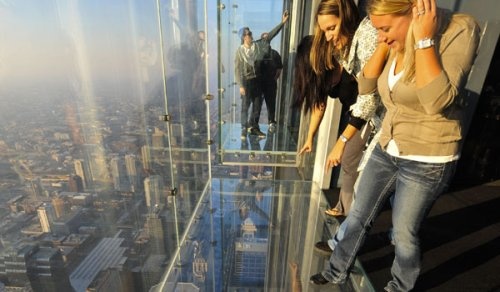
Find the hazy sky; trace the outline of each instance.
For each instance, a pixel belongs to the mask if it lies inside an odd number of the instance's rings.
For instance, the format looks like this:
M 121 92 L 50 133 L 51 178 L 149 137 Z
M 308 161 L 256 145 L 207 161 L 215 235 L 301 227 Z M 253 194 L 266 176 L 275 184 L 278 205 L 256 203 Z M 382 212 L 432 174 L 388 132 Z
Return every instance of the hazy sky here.
M 45 84 L 55 86 L 62 84 L 68 88 L 95 90 L 97 83 L 110 81 L 124 87 L 131 86 L 136 89 L 141 79 L 152 83 L 154 78 L 160 79 L 161 73 L 161 55 L 156 0 L 0 0 L 0 101 L 6 98 L 2 91 L 15 86 L 16 90 L 23 88 L 41 87 Z M 237 36 L 231 32 L 243 25 L 251 26 L 256 34 L 270 29 L 281 20 L 282 6 L 281 2 L 273 0 L 241 0 L 230 1 L 222 16 L 223 33 L 230 33 L 225 35 L 224 43 L 240 44 Z M 179 27 L 172 22 L 172 15 L 177 15 L 181 23 L 189 22 L 182 7 L 186 3 L 198 3 L 194 31 L 203 29 L 205 24 L 203 13 L 204 1 L 168 0 L 161 0 L 161 10 L 165 52 L 179 41 L 186 41 L 186 33 L 179 33 Z M 217 35 L 216 0 L 208 0 L 209 26 L 208 34 L 209 44 L 209 63 L 215 64 Z M 232 58 L 232 46 L 227 57 L 226 66 L 229 70 Z M 233 3 L 237 3 L 238 8 L 234 8 Z M 169 65 L 166 64 L 168 74 Z

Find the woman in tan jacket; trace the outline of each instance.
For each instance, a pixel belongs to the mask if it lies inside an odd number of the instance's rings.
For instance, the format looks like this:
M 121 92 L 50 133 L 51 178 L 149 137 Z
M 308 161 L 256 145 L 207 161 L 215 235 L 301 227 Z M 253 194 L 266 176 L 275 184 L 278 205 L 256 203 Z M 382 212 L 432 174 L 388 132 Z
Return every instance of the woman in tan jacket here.
M 385 287 L 385 291 L 408 291 L 413 289 L 420 271 L 420 253 L 418 233 L 421 223 L 437 198 L 447 187 L 454 171 L 460 148 L 463 104 L 460 100 L 460 94 L 472 65 L 479 41 L 479 27 L 472 17 L 447 11 L 436 7 L 436 0 L 369 0 L 367 7 L 370 19 L 379 32 L 380 43 L 359 79 L 359 93 L 366 93 L 378 90 L 386 110 L 379 143 L 373 151 L 362 173 L 356 193 L 356 202 L 343 224 L 345 232 L 333 251 L 328 268 L 310 278 L 314 284 L 343 283 L 349 275 L 349 271 L 371 225 L 390 195 L 394 191 L 392 219 L 395 245 L 395 257 L 391 271 L 393 278 Z

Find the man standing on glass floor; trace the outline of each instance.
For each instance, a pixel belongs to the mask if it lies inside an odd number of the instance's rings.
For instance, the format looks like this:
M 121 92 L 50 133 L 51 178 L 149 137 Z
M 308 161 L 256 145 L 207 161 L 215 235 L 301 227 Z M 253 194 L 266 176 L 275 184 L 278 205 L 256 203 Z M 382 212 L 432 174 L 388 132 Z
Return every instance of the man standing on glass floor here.
M 288 13 L 286 10 L 282 17 L 282 22 L 270 31 L 267 38 L 254 41 L 251 30 L 247 27 L 241 28 L 238 33 L 241 40 L 241 46 L 237 49 L 235 57 L 235 81 L 239 86 L 239 90 L 241 97 L 241 139 L 246 140 L 247 136 L 247 132 L 251 135 L 255 135 L 261 138 L 265 138 L 266 134 L 259 130 L 259 120 L 262 103 L 262 97 L 261 74 L 259 66 L 265 55 L 271 51 L 270 42 L 280 31 L 288 19 Z M 250 117 L 248 119 L 248 111 L 252 103 L 252 109 Z

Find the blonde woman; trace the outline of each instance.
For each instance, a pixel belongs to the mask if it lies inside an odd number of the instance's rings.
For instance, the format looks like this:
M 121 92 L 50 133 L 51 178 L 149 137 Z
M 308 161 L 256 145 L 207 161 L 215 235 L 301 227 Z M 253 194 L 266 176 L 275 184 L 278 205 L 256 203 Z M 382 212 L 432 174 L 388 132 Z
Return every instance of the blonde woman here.
M 373 221 L 393 191 L 394 195 L 392 216 L 395 256 L 391 270 L 392 278 L 386 286 L 384 291 L 408 291 L 413 289 L 420 271 L 420 253 L 418 233 L 422 222 L 438 197 L 447 187 L 460 154 L 462 108 L 459 100 L 467 75 L 471 68 L 479 41 L 479 28 L 473 17 L 461 14 L 453 14 L 436 6 L 436 0 L 370 0 L 367 4 L 367 11 L 373 24 L 378 30 L 380 43 L 359 79 L 360 93 L 379 92 L 386 109 L 378 145 L 374 149 L 360 177 L 356 195 L 356 202 L 343 224 L 344 233 L 333 250 L 328 268 L 310 278 L 314 284 L 339 283 L 345 282 L 358 252 Z

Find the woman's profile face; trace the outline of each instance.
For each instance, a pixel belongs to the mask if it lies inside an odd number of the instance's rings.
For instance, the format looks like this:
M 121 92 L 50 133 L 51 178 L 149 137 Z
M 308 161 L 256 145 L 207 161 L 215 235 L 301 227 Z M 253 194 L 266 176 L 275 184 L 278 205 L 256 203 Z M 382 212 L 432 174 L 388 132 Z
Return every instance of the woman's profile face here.
M 319 27 L 324 34 L 326 39 L 328 42 L 333 41 L 334 45 L 339 49 L 345 46 L 346 38 L 340 34 L 341 21 L 339 17 L 335 15 L 317 15 L 317 22 Z
M 411 15 L 399 15 L 387 14 L 385 15 L 370 15 L 370 18 L 374 27 L 377 29 L 379 36 L 379 41 L 385 42 L 388 46 L 396 51 L 404 51 L 406 37 L 411 21 Z

